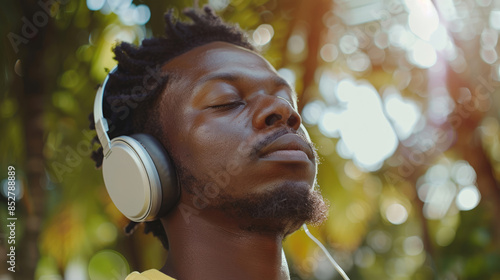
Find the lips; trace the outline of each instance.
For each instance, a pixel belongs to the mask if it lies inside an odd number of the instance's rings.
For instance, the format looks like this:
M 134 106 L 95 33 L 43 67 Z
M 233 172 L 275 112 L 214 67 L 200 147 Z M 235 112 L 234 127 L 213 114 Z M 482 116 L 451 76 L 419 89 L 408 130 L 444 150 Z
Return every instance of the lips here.
M 308 144 L 297 134 L 293 133 L 289 133 L 281 136 L 260 150 L 259 155 L 261 158 L 265 158 L 273 156 L 283 157 L 294 156 L 298 154 L 305 153 L 305 154 L 309 160 L 312 160 L 314 157 L 312 150 Z

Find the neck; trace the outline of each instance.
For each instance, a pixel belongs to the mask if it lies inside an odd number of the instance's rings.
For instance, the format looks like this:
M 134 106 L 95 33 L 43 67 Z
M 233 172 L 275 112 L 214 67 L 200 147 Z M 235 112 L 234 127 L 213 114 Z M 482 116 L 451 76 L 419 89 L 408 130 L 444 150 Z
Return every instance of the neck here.
M 255 279 L 286 280 L 290 279 L 286 260 L 282 251 L 282 245 L 283 235 L 277 234 L 252 232 L 240 229 L 234 220 L 224 217 L 223 213 L 213 210 L 204 209 L 195 215 L 191 215 L 187 218 L 186 213 L 182 213 L 179 206 L 174 211 L 162 221 L 168 236 L 170 249 L 166 265 L 162 268 L 163 272 L 177 279 L 185 280 L 198 279 L 232 279 L 251 280 Z

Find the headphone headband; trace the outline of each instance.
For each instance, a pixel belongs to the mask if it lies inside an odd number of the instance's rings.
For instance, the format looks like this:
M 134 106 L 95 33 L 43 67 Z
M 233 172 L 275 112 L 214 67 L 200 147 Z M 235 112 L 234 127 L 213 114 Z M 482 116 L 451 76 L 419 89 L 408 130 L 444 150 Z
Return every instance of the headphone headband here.
M 103 153 L 106 158 L 109 154 L 111 146 L 110 145 L 110 139 L 107 133 L 109 130 L 108 123 L 106 119 L 103 115 L 103 108 L 104 94 L 106 87 L 110 74 L 115 73 L 117 70 L 118 66 L 115 66 L 108 74 L 105 79 L 103 83 L 99 88 L 96 95 L 94 103 L 94 117 L 95 129 L 97 133 L 98 138 L 103 148 Z

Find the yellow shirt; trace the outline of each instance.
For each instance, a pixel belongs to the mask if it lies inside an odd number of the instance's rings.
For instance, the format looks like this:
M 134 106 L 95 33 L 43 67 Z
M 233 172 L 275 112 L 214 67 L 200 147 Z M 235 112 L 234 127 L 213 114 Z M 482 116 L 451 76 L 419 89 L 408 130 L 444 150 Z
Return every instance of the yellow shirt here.
M 151 269 L 140 273 L 136 271 L 135 271 L 128 275 L 126 279 L 124 280 L 174 280 L 176 279 L 170 277 L 155 269 Z

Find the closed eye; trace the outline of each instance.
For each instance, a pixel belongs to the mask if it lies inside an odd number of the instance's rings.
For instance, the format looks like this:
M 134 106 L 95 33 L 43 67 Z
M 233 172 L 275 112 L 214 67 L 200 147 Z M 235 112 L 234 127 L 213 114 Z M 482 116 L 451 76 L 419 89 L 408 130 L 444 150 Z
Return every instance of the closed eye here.
M 244 105 L 244 103 L 240 101 L 235 101 L 237 102 L 232 102 L 223 104 L 210 106 L 209 108 L 218 109 L 230 109 L 238 107 L 242 105 Z

